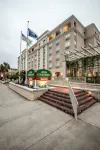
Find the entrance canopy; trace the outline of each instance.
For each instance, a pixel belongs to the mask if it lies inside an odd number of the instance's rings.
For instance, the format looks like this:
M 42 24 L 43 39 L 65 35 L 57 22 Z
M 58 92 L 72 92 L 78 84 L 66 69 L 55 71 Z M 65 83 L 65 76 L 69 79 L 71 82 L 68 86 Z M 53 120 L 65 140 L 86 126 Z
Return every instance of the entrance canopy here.
M 78 59 L 86 57 L 97 56 L 95 55 L 100 55 L 100 43 L 97 43 L 99 44 L 93 47 L 91 44 L 87 44 L 90 46 L 87 48 L 81 47 L 81 50 L 75 48 L 74 50 L 69 50 L 68 53 L 64 53 L 65 57 L 66 55 L 66 60 L 68 61 L 72 61 Z

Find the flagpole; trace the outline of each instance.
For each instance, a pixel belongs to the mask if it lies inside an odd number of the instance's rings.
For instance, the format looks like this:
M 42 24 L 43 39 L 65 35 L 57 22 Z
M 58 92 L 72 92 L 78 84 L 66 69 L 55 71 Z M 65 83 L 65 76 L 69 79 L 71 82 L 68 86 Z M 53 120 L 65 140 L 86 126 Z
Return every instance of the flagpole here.
M 27 84 L 27 58 L 28 46 L 28 42 L 27 44 L 28 40 L 28 33 L 29 21 L 27 21 L 27 36 L 26 49 L 26 69 L 25 80 L 25 84 Z
M 20 42 L 20 56 L 19 69 L 19 84 L 21 81 L 20 73 L 21 71 L 21 53 L 22 41 L 22 32 L 21 30 Z

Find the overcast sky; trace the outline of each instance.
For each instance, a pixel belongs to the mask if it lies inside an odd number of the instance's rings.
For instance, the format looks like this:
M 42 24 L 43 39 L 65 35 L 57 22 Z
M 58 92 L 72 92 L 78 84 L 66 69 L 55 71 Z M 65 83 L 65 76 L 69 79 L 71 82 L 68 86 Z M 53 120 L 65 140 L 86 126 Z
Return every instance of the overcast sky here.
M 100 31 L 100 0 L 0 0 L 0 63 L 4 62 L 4 61 L 8 62 L 11 66 L 17 68 L 17 57 L 19 56 L 20 46 L 20 35 L 21 29 L 26 36 L 26 31 L 27 23 L 28 19 L 30 21 L 29 25 L 31 29 L 39 35 L 40 35 L 46 30 L 51 30 L 63 21 L 73 14 L 74 15 L 81 21 L 84 26 L 94 22 Z M 22 46 L 22 50 L 25 46 L 25 43 L 23 41 Z

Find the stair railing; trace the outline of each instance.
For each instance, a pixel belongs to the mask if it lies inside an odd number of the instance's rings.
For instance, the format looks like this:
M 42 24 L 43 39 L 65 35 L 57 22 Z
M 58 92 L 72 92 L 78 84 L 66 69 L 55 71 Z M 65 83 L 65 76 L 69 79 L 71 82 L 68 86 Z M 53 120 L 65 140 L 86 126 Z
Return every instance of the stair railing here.
M 66 78 L 68 88 L 69 92 L 70 99 L 71 101 L 74 113 L 74 116 L 77 122 L 77 112 L 78 102 L 75 95 L 71 86 L 68 78 Z

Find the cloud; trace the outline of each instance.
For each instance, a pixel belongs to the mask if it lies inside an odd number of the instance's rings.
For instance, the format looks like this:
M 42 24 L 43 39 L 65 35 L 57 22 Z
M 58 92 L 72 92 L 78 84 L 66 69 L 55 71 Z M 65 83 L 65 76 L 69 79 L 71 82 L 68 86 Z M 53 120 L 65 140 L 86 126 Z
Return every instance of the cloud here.
M 81 1 L 77 0 L 77 2 L 74 0 L 47 0 L 35 0 L 37 1 L 29 0 L 16 0 L 18 1 L 10 0 L 1 0 L 0 3 L 0 62 L 6 61 L 6 62 L 10 63 L 11 67 L 17 67 L 17 57 L 19 56 L 20 48 L 20 35 L 21 29 L 25 35 L 26 34 L 27 22 L 29 19 L 30 23 L 30 28 L 34 31 L 39 35 L 43 33 L 46 30 L 51 30 L 60 23 L 67 18 L 72 14 L 76 15 L 77 18 L 83 23 L 81 24 L 87 25 L 92 22 L 93 22 L 100 28 L 99 10 L 100 6 L 100 1 L 96 0 L 91 2 L 91 0 L 87 0 Z M 25 47 L 25 43 L 22 43 L 22 49 L 26 48 Z M 90 7 L 86 6 L 90 3 Z

